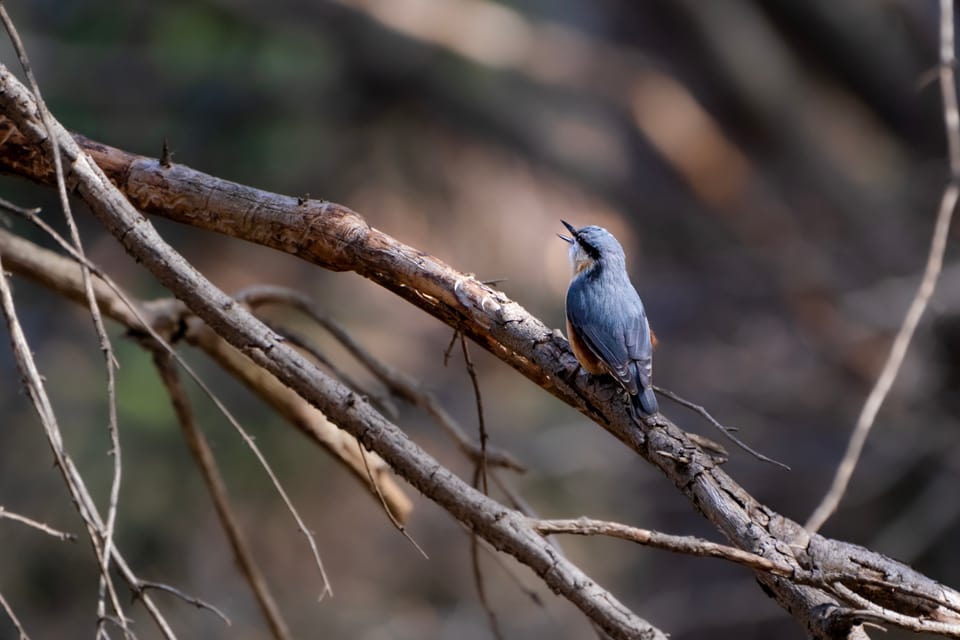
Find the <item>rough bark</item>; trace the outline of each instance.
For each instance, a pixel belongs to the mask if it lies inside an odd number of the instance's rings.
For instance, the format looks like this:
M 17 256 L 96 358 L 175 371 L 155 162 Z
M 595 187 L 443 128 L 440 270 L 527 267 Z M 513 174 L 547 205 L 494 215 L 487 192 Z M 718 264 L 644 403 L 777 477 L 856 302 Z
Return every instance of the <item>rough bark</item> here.
M 222 180 L 180 165 L 169 166 L 64 132 L 58 134 L 78 194 L 132 255 L 219 334 L 304 397 L 390 463 L 399 474 L 485 538 L 532 567 L 553 589 L 571 600 L 614 637 L 663 637 L 560 557 L 513 512 L 477 493 L 434 460 L 358 397 L 317 370 L 200 275 L 166 245 L 146 219 L 131 208 L 281 250 L 328 269 L 356 271 L 462 332 L 550 393 L 572 405 L 663 472 L 697 509 L 734 545 L 756 554 L 812 571 L 827 566 L 851 578 L 848 586 L 867 598 L 876 597 L 875 590 L 856 587 L 858 575 L 880 576 L 894 585 L 885 591 L 882 605 L 910 616 L 917 612 L 917 593 L 926 594 L 926 618 L 940 620 L 960 637 L 955 607 L 960 595 L 894 560 L 855 545 L 805 533 L 801 526 L 756 501 L 675 425 L 662 414 L 635 424 L 614 385 L 580 370 L 564 339 L 502 293 L 371 227 L 355 212 L 334 203 L 285 197 Z M 790 579 L 759 572 L 757 576 L 764 589 L 815 638 L 864 637 L 858 623 L 875 618 L 837 597 L 838 591 L 794 584 Z M 0 107 L 16 126 L 0 149 L 0 169 L 49 184 L 52 173 L 39 144 L 44 135 L 33 120 L 30 100 L 5 70 L 0 77 Z M 85 151 L 107 175 L 85 162 Z

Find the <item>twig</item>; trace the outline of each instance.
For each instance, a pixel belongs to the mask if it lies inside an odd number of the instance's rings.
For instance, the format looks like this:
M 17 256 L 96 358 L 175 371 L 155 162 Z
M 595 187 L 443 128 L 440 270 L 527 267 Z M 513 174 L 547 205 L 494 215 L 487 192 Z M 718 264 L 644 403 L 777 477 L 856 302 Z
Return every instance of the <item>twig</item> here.
M 180 599 L 198 608 L 211 611 L 223 620 L 227 626 L 231 626 L 231 621 L 226 615 L 215 606 L 200 599 L 190 595 L 172 586 L 158 582 L 141 580 L 138 585 L 137 597 L 147 590 L 156 590 L 165 592 L 174 595 Z
M 371 373 L 396 395 L 408 402 L 428 412 L 456 443 L 463 453 L 476 463 L 482 455 L 480 446 L 474 443 L 460 426 L 433 396 L 407 375 L 375 357 L 366 349 L 341 325 L 321 312 L 313 301 L 301 292 L 283 287 L 267 285 L 256 285 L 235 293 L 235 298 L 253 307 L 268 304 L 280 304 L 290 306 L 305 314 L 324 328 Z M 487 446 L 487 465 L 498 466 L 521 472 L 525 471 L 524 466 L 507 452 Z M 456 345 L 456 334 L 449 349 Z
M 957 90 L 953 65 L 955 53 L 953 0 L 941 0 L 940 31 L 940 79 L 946 135 L 948 144 L 951 179 L 942 196 L 924 274 L 882 370 L 862 409 L 844 455 L 838 467 L 831 485 L 821 502 L 805 524 L 805 528 L 812 533 L 817 532 L 838 507 L 858 462 L 863 448 L 876 417 L 896 378 L 916 329 L 934 291 L 942 266 L 950 224 L 960 196 L 960 187 L 957 182 L 960 177 L 960 114 L 957 103 Z
M 49 234 L 75 259 L 97 273 L 103 280 L 123 301 L 141 324 L 142 328 L 171 355 L 211 401 L 239 434 L 261 464 L 297 524 L 298 528 L 307 540 L 320 573 L 323 586 L 320 596 L 321 601 L 328 593 L 332 596 L 332 588 L 321 560 L 313 534 L 307 529 L 300 516 L 280 484 L 278 479 L 255 443 L 222 401 L 193 369 L 151 325 L 130 298 L 105 274 L 93 266 L 85 256 L 79 254 L 50 227 L 34 214 L 27 217 Z
M 103 534 L 104 540 L 104 552 L 101 559 L 98 603 L 97 608 L 98 618 L 102 620 L 106 614 L 106 594 L 110 563 L 122 475 L 122 463 L 116 404 L 115 369 L 118 365 L 94 293 L 89 268 L 82 266 L 82 279 L 91 317 L 105 361 L 107 378 L 108 414 L 108 431 L 112 446 L 111 453 L 114 458 L 113 470 L 106 524 Z M 74 247 L 80 255 L 84 255 L 83 245 L 70 206 L 60 152 L 53 130 L 52 117 L 46 105 L 19 34 L 4 5 L 0 1 L 0 17 L 15 49 L 38 107 L 39 113 L 50 144 L 50 153 L 55 169 L 57 189 L 61 206 Z M 128 632 L 124 617 L 118 613 L 122 628 Z
M 147 334 L 162 344 L 168 341 L 160 335 L 179 330 L 186 321 L 188 328 L 185 338 L 202 350 L 225 370 L 246 385 L 312 441 L 322 446 L 340 461 L 373 493 L 359 456 L 354 454 L 355 438 L 335 426 L 318 410 L 223 340 L 198 320 L 191 322 L 192 314 L 180 301 L 158 300 L 143 305 L 133 301 L 107 276 L 91 263 L 90 268 L 101 280 L 95 280 L 96 293 L 107 315 L 127 327 L 134 335 Z M 6 253 L 11 270 L 27 277 L 78 302 L 84 299 L 78 265 L 69 245 L 41 219 L 31 213 L 25 218 L 40 227 L 59 243 L 74 261 L 0 230 L 0 246 Z M 409 513 L 412 504 L 394 480 L 383 473 L 388 467 L 378 455 L 375 459 L 367 456 L 379 478 L 381 488 L 393 512 L 403 521 Z M 167 351 L 180 362 L 178 353 L 171 349 Z M 183 370 L 191 374 L 188 367 Z
M 921 633 L 930 633 L 953 638 L 960 638 L 960 625 L 935 621 L 903 614 L 881 606 L 856 593 L 844 584 L 836 583 L 831 587 L 842 598 L 865 610 L 870 616 L 863 616 L 874 622 L 884 622 L 905 629 Z
M 475 532 L 471 532 L 470 537 L 470 556 L 475 588 L 482 607 L 485 611 L 492 636 L 497 640 L 503 640 L 504 637 L 501 631 L 498 618 L 488 599 L 484 580 L 479 558 L 479 547 L 480 549 L 479 537 Z
M 545 606 L 543 600 L 535 590 L 527 586 L 522 579 L 517 573 L 512 565 L 508 564 L 503 554 L 494 547 L 483 537 L 477 536 L 477 539 L 480 544 L 481 548 L 487 552 L 489 558 L 496 562 L 501 569 L 522 593 L 535 605 L 542 608 Z M 470 531 L 464 527 L 468 532 Z
M 0 198 L 0 208 L 23 217 L 34 216 L 38 214 L 43 210 L 39 207 L 29 208 L 22 207 L 10 202 L 6 199 Z
M 307 528 L 302 518 L 283 487 L 268 461 L 254 440 L 219 399 L 213 396 L 213 401 L 218 404 L 218 408 L 225 416 L 257 459 L 261 467 L 266 473 L 278 494 L 295 521 L 299 530 L 305 537 L 311 550 L 316 565 L 320 573 L 322 584 L 322 589 L 318 598 L 321 602 L 327 595 L 333 597 L 333 590 L 321 558 L 319 552 L 313 532 Z M 200 379 L 198 383 L 203 387 L 207 385 Z
M 265 324 L 289 342 L 310 355 L 313 359 L 326 368 L 335 376 L 356 392 L 370 398 L 382 411 L 393 419 L 397 419 L 398 411 L 396 405 L 386 396 L 365 388 L 324 355 L 307 337 L 279 324 L 265 319 L 258 315 Z
M 576 519 L 529 519 L 531 526 L 543 535 L 560 534 L 589 535 L 599 535 L 617 538 L 660 549 L 697 556 L 721 558 L 759 570 L 783 576 L 792 576 L 795 571 L 793 567 L 777 563 L 762 556 L 740 549 L 689 536 L 678 536 L 629 526 L 616 522 L 602 521 L 585 518 Z
M 147 345 L 153 351 L 153 359 L 173 406 L 185 440 L 203 479 L 227 537 L 240 570 L 250 587 L 274 638 L 281 640 L 291 638 L 289 628 L 249 547 L 234 514 L 225 484 L 217 466 L 212 450 L 196 424 L 188 398 L 182 386 L 171 356 L 157 344 Z
M 113 189 L 61 129 L 57 130 L 68 156 L 76 158 L 77 189 L 111 233 L 163 283 L 228 340 L 257 363 L 330 415 L 342 428 L 359 437 L 418 488 L 460 520 L 535 570 L 549 587 L 567 598 L 616 638 L 635 637 L 638 632 L 661 638 L 663 634 L 624 608 L 610 595 L 531 533 L 523 518 L 468 487 L 360 399 L 348 404 L 350 392 L 280 340 L 188 265 L 126 202 L 118 200 Z M 352 269 L 382 284 L 448 323 L 459 323 L 462 331 L 546 389 L 595 418 L 605 428 L 661 468 L 734 543 L 782 558 L 789 555 L 784 549 L 794 538 L 793 523 L 759 504 L 719 468 L 665 464 L 660 456 L 650 455 L 650 446 L 680 453 L 682 438 L 677 428 L 664 417 L 638 439 L 621 406 L 605 402 L 597 392 L 574 381 L 572 390 L 565 382 L 573 357 L 562 343 L 551 338 L 549 329 L 506 296 L 497 296 L 469 281 L 454 295 L 455 270 L 363 224 L 358 215 L 334 204 L 335 214 L 322 221 L 322 232 L 310 237 L 308 246 L 286 249 L 334 268 Z M 815 638 L 828 638 L 837 619 L 829 612 L 836 602 L 821 589 L 811 589 L 761 574 L 760 580 Z M 19 84 L 0 68 L 0 101 L 36 145 L 35 135 Z M 149 160 L 130 168 L 133 185 L 155 169 Z M 393 271 L 387 257 L 417 266 L 414 273 Z M 173 205 L 145 203 L 145 211 L 155 213 Z M 942 588 L 931 579 L 916 575 L 917 583 Z M 886 558 L 885 566 L 906 570 L 905 566 Z M 493 299 L 496 318 L 481 302 Z M 286 200 L 278 198 L 280 204 L 270 211 L 283 213 Z M 827 551 L 840 541 L 820 540 Z M 788 531 L 773 530 L 774 521 L 787 527 Z M 261 236 L 250 236 L 255 241 L 266 242 Z
M 694 403 L 685 399 L 671 391 L 658 386 L 653 386 L 654 390 L 658 393 L 672 400 L 677 403 L 690 409 L 702 416 L 725 436 L 733 442 L 739 447 L 761 461 L 776 465 L 789 471 L 792 469 L 789 466 L 779 461 L 760 453 L 749 446 L 734 434 L 735 428 L 729 427 L 724 425 L 718 421 L 702 406 Z
M 487 444 L 488 436 L 485 425 L 482 397 L 476 372 L 464 335 L 460 332 L 460 342 L 465 361 L 466 369 L 470 378 L 474 393 L 477 413 L 480 445 L 480 458 L 477 465 L 482 486 L 483 494 L 489 494 L 489 490 L 487 474 Z
M 841 582 L 880 588 L 889 591 L 895 591 L 953 611 L 958 608 L 944 597 L 931 594 L 902 583 L 849 572 L 826 571 L 822 570 L 810 571 L 799 566 L 777 562 L 763 556 L 734 547 L 713 542 L 690 536 L 680 536 L 628 526 L 618 522 L 602 521 L 583 517 L 576 519 L 557 519 L 551 520 L 532 518 L 528 520 L 533 528 L 543 535 L 550 535 L 559 533 L 589 536 L 597 535 L 616 538 L 663 550 L 689 555 L 724 559 L 759 571 L 788 579 L 795 583 L 824 588 L 834 591 L 837 584 Z
M 429 561 L 429 557 L 423 549 L 409 533 L 406 528 L 391 511 L 385 499 L 378 483 L 374 476 L 367 460 L 366 453 L 361 443 L 357 440 L 357 445 L 368 475 L 369 481 L 374 488 L 384 510 L 394 527 L 409 541 L 424 558 Z
M 940 0 L 940 82 L 946 135 L 948 146 L 951 177 L 954 182 L 960 178 L 960 112 L 957 101 L 957 90 L 955 76 L 956 55 L 955 50 L 954 11 L 953 0 Z
M 8 511 L 4 507 L 0 506 L 0 519 L 7 519 L 14 520 L 50 535 L 64 541 L 75 541 L 77 538 L 75 534 L 59 531 L 45 524 L 16 513 Z
M 0 258 L 0 304 L 7 323 L 15 358 L 23 383 L 39 417 L 55 459 L 76 508 L 86 526 L 89 538 L 98 560 L 98 566 L 103 566 L 103 556 L 107 551 L 101 546 L 104 530 L 95 506 L 78 471 L 66 451 L 53 408 L 16 313 L 9 284 Z M 114 609 L 124 625 L 126 619 L 109 574 L 100 573 L 106 581 Z M 153 617 L 167 638 L 174 637 L 165 620 L 160 615 Z
M 19 640 L 29 640 L 29 637 L 9 604 L 4 597 L 2 593 L 0 593 L 0 607 L 2 607 L 12 622 L 19 635 Z
M 378 485 L 392 512 L 401 522 L 405 522 L 414 505 L 394 478 L 389 466 L 381 457 L 371 453 L 367 455 L 367 465 L 362 460 L 356 448 L 357 440 L 355 436 L 344 431 L 331 422 L 326 415 L 221 337 L 201 320 L 190 315 L 187 321 L 186 339 L 201 350 L 268 404 L 281 416 L 313 442 L 323 447 L 349 470 L 353 477 L 361 482 L 375 500 L 379 500 L 376 490 L 369 482 L 366 466 L 370 467 L 378 480 Z M 191 313 L 184 307 L 184 313 Z
M 461 332 L 455 332 L 454 341 L 459 334 L 466 369 L 470 378 L 475 398 L 477 414 L 480 445 L 480 458 L 475 463 L 475 468 L 472 485 L 476 488 L 481 488 L 485 495 L 489 495 L 487 460 L 487 435 L 482 401 L 482 397 L 476 372 L 465 338 Z M 487 596 L 485 583 L 479 559 L 479 545 L 477 532 L 471 532 L 471 563 L 475 587 L 481 604 L 487 616 L 490 629 L 493 636 L 496 640 L 504 640 L 498 618 Z
M 77 255 L 71 246 L 41 219 L 35 215 L 35 211 L 23 209 L 18 207 L 15 212 L 22 215 L 45 231 L 78 262 L 86 261 L 88 268 L 101 278 L 103 282 L 120 301 L 130 313 L 130 317 L 121 316 L 131 329 L 136 328 L 146 331 L 159 344 L 163 346 L 169 356 L 176 359 L 202 388 L 206 387 L 191 369 L 159 334 L 147 320 L 138 306 L 105 274 L 95 265 L 91 263 L 84 257 Z M 115 558 L 131 585 L 134 590 L 140 580 L 133 575 L 121 557 L 117 555 L 114 548 Z M 154 616 L 160 614 L 149 598 L 145 597 L 141 599 Z M 164 635 L 169 638 L 174 637 L 168 627 L 164 631 Z M 205 389 L 208 395 L 212 393 L 209 389 Z M 163 622 L 162 629 L 167 624 Z M 214 398 L 215 404 L 218 399 Z
M 634 637 L 639 632 L 661 640 L 666 635 L 629 610 L 567 560 L 557 558 L 548 545 L 531 534 L 515 512 L 506 511 L 459 480 L 360 398 L 352 404 L 345 402 L 351 393 L 284 342 L 195 270 L 163 240 L 151 225 L 141 224 L 142 216 L 125 200 L 118 198 L 114 187 L 82 153 L 76 143 L 58 125 L 57 135 L 69 156 L 78 158 L 74 168 L 78 192 L 89 202 L 94 213 L 123 246 L 196 313 L 254 361 L 316 405 L 351 434 L 359 436 L 415 486 L 445 508 L 451 515 L 479 530 L 536 571 L 550 588 L 561 594 L 617 638 Z M 28 102 L 17 82 L 0 68 L 0 102 L 18 125 L 29 130 Z M 464 498 L 477 507 L 464 510 Z
M 449 360 L 452 354 L 452 352 L 460 333 L 458 329 L 454 329 L 454 331 L 450 341 L 445 349 L 443 353 L 443 363 L 444 367 L 448 366 Z

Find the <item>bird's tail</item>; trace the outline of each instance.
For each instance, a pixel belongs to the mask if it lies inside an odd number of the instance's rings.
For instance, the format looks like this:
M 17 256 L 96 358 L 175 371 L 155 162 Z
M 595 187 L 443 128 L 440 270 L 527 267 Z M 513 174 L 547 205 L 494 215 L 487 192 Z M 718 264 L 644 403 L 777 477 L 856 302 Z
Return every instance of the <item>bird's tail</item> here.
M 634 396 L 634 403 L 642 412 L 648 415 L 653 415 L 659 412 L 657 401 L 652 386 L 642 387 L 638 396 Z

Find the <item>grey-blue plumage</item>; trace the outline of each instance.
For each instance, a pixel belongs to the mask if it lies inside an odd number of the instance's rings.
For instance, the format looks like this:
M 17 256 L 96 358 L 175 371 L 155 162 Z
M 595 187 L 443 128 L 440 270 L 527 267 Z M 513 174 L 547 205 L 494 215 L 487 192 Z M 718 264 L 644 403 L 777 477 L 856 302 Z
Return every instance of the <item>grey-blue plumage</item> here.
M 644 413 L 655 414 L 659 409 L 652 387 L 652 366 L 653 342 L 643 303 L 627 274 L 623 250 L 613 235 L 601 227 L 591 226 L 576 230 L 568 226 L 574 234 L 572 254 L 576 273 L 569 287 L 566 298 L 566 313 L 571 343 L 578 358 L 589 372 L 611 374 L 630 395 L 635 403 Z M 573 251 L 581 251 L 583 256 L 574 256 Z

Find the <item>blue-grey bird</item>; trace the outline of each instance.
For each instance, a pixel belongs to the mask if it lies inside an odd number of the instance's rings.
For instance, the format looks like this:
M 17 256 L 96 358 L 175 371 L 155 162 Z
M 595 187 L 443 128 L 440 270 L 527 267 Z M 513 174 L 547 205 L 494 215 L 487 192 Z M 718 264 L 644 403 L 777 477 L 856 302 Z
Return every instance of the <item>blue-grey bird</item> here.
M 643 304 L 627 273 L 624 251 L 616 238 L 604 228 L 592 225 L 578 229 L 561 220 L 572 236 L 557 235 L 570 244 L 569 255 L 572 271 L 572 279 L 566 295 L 566 315 L 568 338 L 574 353 L 581 365 L 591 374 L 611 374 L 630 396 L 633 406 L 650 415 L 658 413 L 658 405 L 652 387 L 652 359 L 656 339 L 650 329 Z

